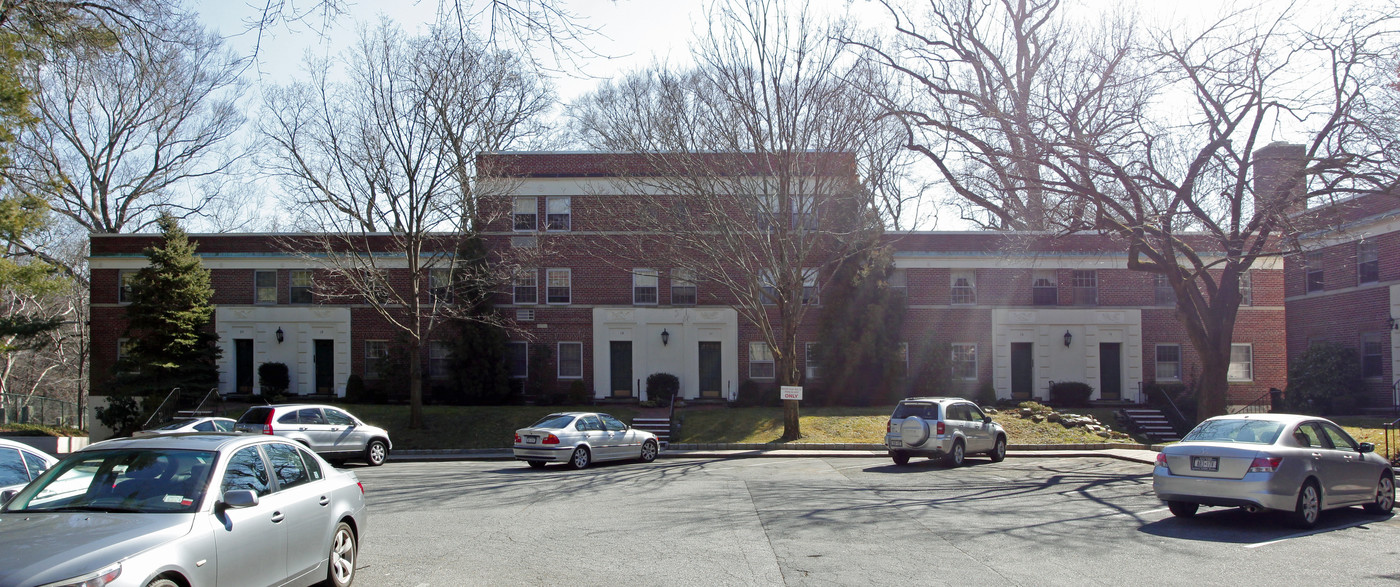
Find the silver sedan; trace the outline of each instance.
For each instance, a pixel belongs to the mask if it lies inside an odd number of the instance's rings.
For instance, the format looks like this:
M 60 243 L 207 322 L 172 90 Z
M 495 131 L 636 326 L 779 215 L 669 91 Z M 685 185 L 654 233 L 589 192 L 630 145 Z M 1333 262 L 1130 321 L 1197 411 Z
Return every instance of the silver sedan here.
M 548 415 L 530 426 L 516 431 L 514 439 L 514 454 L 516 459 L 525 461 L 532 467 L 542 467 L 551 462 L 565 462 L 577 469 L 581 469 L 596 461 L 635 459 L 645 462 L 652 462 L 658 456 L 660 444 L 656 436 L 650 432 L 634 429 L 608 414 L 587 412 L 569 412 Z
M 1390 513 L 1395 503 L 1395 481 L 1389 462 L 1375 453 L 1373 444 L 1357 442 L 1335 423 L 1318 417 L 1283 414 L 1251 414 L 1213 417 L 1199 424 L 1179 443 L 1167 446 L 1157 456 L 1153 479 L 1155 495 L 1167 503 L 1174 516 L 1188 518 L 1195 515 L 1200 505 L 1241 507 L 1251 511 L 1276 510 L 1288 512 L 1293 523 L 1306 529 L 1314 526 L 1323 510 L 1359 505 L 1374 513 Z
M 353 583 L 357 548 L 366 524 L 363 487 L 352 472 L 338 470 L 296 443 L 272 436 L 209 433 L 122 439 L 93 444 L 64 458 L 23 489 L 0 510 L 0 587 L 26 587 L 38 585 L 131 587 L 174 587 L 180 585 L 309 585 L 323 581 L 336 587 Z
M 233 432 L 237 420 L 229 418 L 217 417 L 202 417 L 200 418 L 178 418 L 156 428 L 134 432 L 131 436 L 144 436 L 193 432 Z

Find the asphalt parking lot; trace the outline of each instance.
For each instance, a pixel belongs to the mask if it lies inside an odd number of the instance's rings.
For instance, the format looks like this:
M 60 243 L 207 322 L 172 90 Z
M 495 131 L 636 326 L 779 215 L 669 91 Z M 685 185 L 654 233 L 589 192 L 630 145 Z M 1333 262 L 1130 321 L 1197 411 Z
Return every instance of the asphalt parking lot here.
M 1176 520 L 1152 494 L 1150 465 L 1100 458 L 1024 458 L 995 463 L 970 457 L 968 466 L 949 470 L 919 459 L 901 468 L 882 458 L 797 458 L 755 459 L 663 459 L 652 464 L 616 463 L 575 471 L 557 465 L 538 471 L 510 461 L 391 463 L 379 468 L 353 468 L 365 484 L 371 517 L 360 558 L 357 586 L 531 585 L 1337 585 L 1395 584 L 1400 578 L 1400 520 L 1367 514 L 1358 508 L 1327 512 L 1318 530 L 1298 533 L 1275 516 L 1209 508 L 1192 520 Z

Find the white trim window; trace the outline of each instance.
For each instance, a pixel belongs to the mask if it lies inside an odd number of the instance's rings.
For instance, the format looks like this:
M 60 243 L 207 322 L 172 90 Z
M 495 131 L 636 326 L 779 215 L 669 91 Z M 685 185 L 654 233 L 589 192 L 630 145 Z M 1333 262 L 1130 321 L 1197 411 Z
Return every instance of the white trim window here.
M 520 273 L 516 275 L 513 281 L 512 292 L 512 300 L 515 305 L 532 305 L 538 303 L 538 270 L 533 268 L 528 269 L 522 269 Z
M 805 371 L 807 379 L 821 379 L 821 344 L 816 342 L 807 342 L 805 345 L 805 354 L 806 360 Z
M 640 268 L 632 270 L 634 301 L 634 305 L 657 305 L 659 296 L 658 289 L 659 275 L 657 269 Z
M 749 343 L 749 378 L 754 379 L 775 379 L 775 364 L 772 351 L 766 342 L 754 341 Z
M 310 270 L 293 270 L 289 272 L 289 303 L 294 304 L 311 304 L 314 300 L 312 293 L 312 288 L 313 282 Z
M 1384 374 L 1384 348 L 1389 338 L 1388 333 L 1362 333 L 1360 342 L 1361 350 L 1361 369 L 1363 378 L 1382 378 Z
M 955 270 L 950 272 L 951 286 L 951 304 L 976 304 L 976 285 L 975 270 Z
M 976 343 L 951 343 L 951 357 L 952 375 L 954 379 L 977 380 L 977 366 Z
M 1181 346 L 1177 344 L 1157 344 L 1155 350 L 1155 381 L 1181 381 Z
M 761 300 L 763 305 L 775 305 L 777 300 L 777 287 L 771 271 L 763 270 L 758 276 Z
M 552 232 L 571 231 L 571 198 L 567 196 L 561 196 L 559 197 L 548 197 L 546 200 L 546 230 Z
M 1231 382 L 1247 382 L 1253 380 L 1252 363 L 1252 344 L 1231 344 L 1231 350 L 1230 363 L 1228 369 L 1227 380 Z
M 1154 304 L 1160 306 L 1174 306 L 1176 302 L 1175 292 L 1171 285 L 1167 275 L 1161 274 L 1153 274 L 1154 290 Z M 1242 274 L 1241 285 L 1241 290 L 1243 291 L 1245 281 Z
M 1324 256 L 1322 251 L 1318 250 L 1305 253 L 1304 257 L 1305 269 L 1305 285 L 1307 293 L 1325 290 Z
M 558 358 L 557 375 L 558 379 L 583 379 L 583 351 L 581 342 L 558 342 Z
M 254 271 L 254 276 L 255 292 L 254 303 L 262 305 L 272 305 L 277 304 L 278 289 L 277 280 L 277 273 L 274 269 L 265 271 Z
M 819 303 L 818 278 L 818 269 L 814 268 L 803 268 L 803 277 L 802 303 L 815 305 Z
M 430 300 L 434 302 L 446 304 L 452 304 L 453 300 L 452 277 L 450 268 L 431 268 L 428 274 Z
M 128 304 L 132 302 L 132 287 L 131 283 L 138 270 L 118 270 L 118 303 L 124 304 Z
M 116 359 L 118 365 L 130 356 L 134 350 L 135 339 L 129 338 L 119 338 L 117 342 L 117 354 Z M 137 367 L 120 371 L 126 374 L 138 374 L 140 370 L 138 365 Z
M 1364 240 L 1357 243 L 1357 265 L 1358 284 L 1379 282 L 1379 242 L 1375 240 Z
M 382 374 L 384 365 L 389 355 L 389 340 L 366 340 L 364 343 L 364 379 L 375 380 L 380 379 Z
M 445 379 L 449 377 L 450 373 L 450 365 L 452 354 L 451 347 L 447 341 L 434 340 L 430 340 L 428 350 L 429 357 L 428 362 L 428 374 L 430 379 Z
M 547 304 L 566 305 L 571 303 L 571 268 L 551 268 L 547 270 Z
M 893 295 L 902 299 L 907 299 L 907 270 L 903 269 L 893 269 L 890 273 L 888 279 L 888 284 Z
M 513 230 L 517 232 L 535 232 L 538 227 L 538 205 L 537 198 L 533 197 L 517 197 L 513 199 Z
M 1058 293 L 1057 272 L 1053 270 L 1035 270 L 1033 274 L 1032 291 L 1033 305 L 1058 305 Z
M 906 377 L 909 372 L 909 346 L 907 342 L 899 342 L 897 349 L 897 364 L 901 370 L 896 374 L 900 377 Z
M 1075 305 L 1098 305 L 1098 294 L 1096 270 L 1072 270 L 1072 283 Z
M 670 273 L 671 287 L 671 305 L 693 305 L 697 303 L 698 294 L 694 273 L 688 269 L 680 268 L 673 268 Z
M 1239 273 L 1240 304 L 1244 306 L 1249 306 L 1253 305 L 1252 294 L 1252 278 L 1253 270 L 1247 270 Z
M 524 341 L 511 341 L 507 343 L 506 353 L 506 357 L 509 373 L 509 377 L 513 379 L 525 379 L 528 375 L 528 343 Z
M 793 208 L 792 215 L 793 219 L 792 228 L 802 230 L 815 230 L 819 227 L 818 220 L 818 213 L 815 196 L 811 195 L 793 195 L 791 198 Z

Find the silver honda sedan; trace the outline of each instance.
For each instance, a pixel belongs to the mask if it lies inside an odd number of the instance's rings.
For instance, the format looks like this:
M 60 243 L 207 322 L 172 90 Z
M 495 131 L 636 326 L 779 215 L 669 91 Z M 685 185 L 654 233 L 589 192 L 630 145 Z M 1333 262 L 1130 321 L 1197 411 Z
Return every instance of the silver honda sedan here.
M 1273 510 L 1287 511 L 1293 524 L 1307 529 L 1315 525 L 1322 510 L 1358 505 L 1374 513 L 1389 513 L 1395 503 L 1395 482 L 1389 462 L 1374 452 L 1374 444 L 1357 442 L 1340 427 L 1329 420 L 1311 416 L 1280 414 L 1245 414 L 1214 417 L 1200 423 L 1179 443 L 1167 446 L 1157 456 L 1153 480 L 1155 494 L 1166 503 L 1175 516 L 1187 518 L 1195 515 L 1200 505 L 1242 507 L 1250 511 Z
M 0 511 L 0 587 L 28 587 L 38 585 L 140 587 L 271 585 L 309 585 L 323 581 L 338 587 L 353 583 L 357 548 L 366 526 L 363 487 L 352 472 L 338 470 L 296 443 L 272 436 L 209 433 L 159 436 L 98 442 L 59 461 L 19 492 Z
M 661 449 L 657 437 L 650 432 L 634 429 L 608 414 L 587 412 L 569 412 L 548 415 L 530 426 L 516 431 L 514 439 L 514 454 L 516 459 L 526 461 L 531 467 L 540 468 L 551 462 L 566 462 L 576 469 L 581 469 L 596 461 L 635 459 L 645 462 L 653 462 Z

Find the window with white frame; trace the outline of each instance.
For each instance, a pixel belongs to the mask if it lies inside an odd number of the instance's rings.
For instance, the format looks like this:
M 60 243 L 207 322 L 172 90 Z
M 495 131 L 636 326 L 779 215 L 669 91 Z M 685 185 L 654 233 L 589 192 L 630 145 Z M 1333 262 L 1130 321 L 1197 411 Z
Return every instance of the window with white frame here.
M 1357 266 L 1358 284 L 1379 282 L 1379 243 L 1375 240 L 1364 240 L 1357 243 Z
M 312 289 L 312 276 L 310 270 L 294 270 L 289 272 L 289 303 L 296 304 L 309 304 L 313 302 Z
M 561 197 L 550 197 L 546 199 L 546 229 L 549 231 L 567 231 L 571 230 L 571 198 L 566 196 Z
M 975 276 L 975 271 L 971 270 L 955 270 L 950 273 L 951 281 L 951 303 L 956 304 L 976 304 Z
M 120 365 L 131 356 L 134 350 L 135 340 L 130 338 L 119 338 L 117 346 L 117 365 Z M 139 373 L 139 366 L 133 365 L 128 365 L 123 367 L 121 372 L 127 374 L 135 374 Z
M 558 379 L 581 379 L 583 375 L 582 342 L 558 342 Z
M 1167 276 L 1163 274 L 1154 274 L 1154 301 L 1156 305 L 1163 306 L 1174 306 L 1176 301 L 1175 293 L 1171 285 Z
M 254 303 L 267 305 L 276 304 L 278 300 L 277 271 L 254 271 L 255 294 Z
M 552 268 L 547 270 L 547 304 L 571 304 L 571 270 L 567 268 Z
M 513 203 L 513 231 L 533 232 L 537 230 L 538 224 L 538 207 L 537 198 L 531 197 L 515 197 Z
M 1252 270 L 1245 270 L 1239 274 L 1240 305 L 1247 306 L 1252 305 Z
M 818 216 L 816 202 L 815 198 L 811 195 L 796 195 L 791 198 L 793 209 L 792 214 L 793 220 L 792 227 L 796 229 L 815 230 L 818 228 Z
M 1155 381 L 1179 381 L 1181 377 L 1181 347 L 1177 344 L 1156 344 Z
M 1322 251 L 1313 251 L 1304 254 L 1306 292 L 1310 293 L 1325 290 L 1324 258 Z
M 818 270 L 814 268 L 805 268 L 803 272 L 802 304 L 818 304 Z
M 697 301 L 697 288 L 693 271 L 682 268 L 673 268 L 670 273 L 671 285 L 671 304 L 676 305 L 695 305 Z
M 507 343 L 506 356 L 510 378 L 521 379 L 528 377 L 528 343 L 523 341 L 512 341 Z
M 777 290 L 776 281 L 770 271 L 765 270 L 760 273 L 758 277 L 761 294 L 762 303 L 766 305 L 772 305 L 776 304 L 777 298 Z
M 119 270 L 118 275 L 118 302 L 124 304 L 132 302 L 132 282 L 137 272 L 136 270 Z
M 1055 270 L 1034 270 L 1032 281 L 1033 305 L 1058 305 L 1058 292 L 1057 275 Z
M 807 379 L 821 379 L 821 347 L 820 343 L 810 342 L 805 343 L 806 366 L 805 370 Z
M 364 344 L 364 375 L 365 379 L 378 379 L 382 376 L 382 371 L 389 355 L 389 341 L 385 340 L 366 340 Z
M 754 379 L 773 379 L 775 375 L 775 364 L 771 349 L 766 342 L 753 341 L 749 346 L 749 378 Z
M 767 193 L 756 195 L 754 199 L 754 213 L 756 226 L 759 231 L 771 231 L 776 229 L 780 217 L 778 208 L 779 200 L 775 194 Z
M 449 304 L 453 302 L 453 297 L 450 268 L 433 268 L 429 270 L 429 294 L 432 301 L 445 304 Z
M 907 270 L 903 269 L 893 269 L 890 273 L 888 279 L 888 284 L 893 295 L 902 299 L 907 299 Z
M 429 342 L 429 347 L 428 374 L 431 379 L 444 379 L 449 377 L 450 373 L 451 348 L 448 342 L 444 341 L 433 340 Z
M 1362 377 L 1367 378 L 1383 378 L 1383 357 L 1384 347 L 1389 338 L 1388 334 L 1376 333 L 1366 333 L 1361 335 L 1361 357 Z
M 1097 278 L 1095 270 L 1073 270 L 1072 275 L 1072 284 L 1074 295 L 1074 305 L 1097 305 Z
M 952 374 L 954 379 L 973 380 L 977 379 L 976 343 L 952 343 L 951 348 Z
M 899 342 L 897 349 L 897 363 L 896 365 L 898 369 L 897 376 L 904 377 L 909 373 L 909 347 L 907 342 Z
M 639 268 L 632 271 L 633 280 L 634 304 L 641 305 L 654 305 L 658 303 L 658 271 L 654 269 Z
M 522 269 L 515 277 L 513 281 L 513 304 L 522 305 L 536 304 L 538 300 L 538 294 L 537 281 L 538 273 L 536 269 L 530 268 L 528 269 Z
M 1238 382 L 1253 381 L 1252 362 L 1252 344 L 1231 344 L 1231 350 L 1230 363 L 1228 368 L 1227 381 Z

